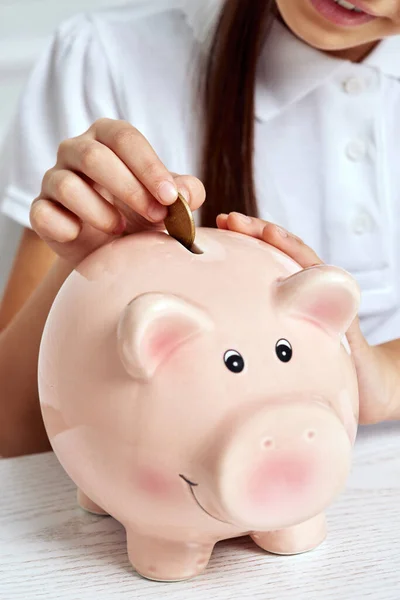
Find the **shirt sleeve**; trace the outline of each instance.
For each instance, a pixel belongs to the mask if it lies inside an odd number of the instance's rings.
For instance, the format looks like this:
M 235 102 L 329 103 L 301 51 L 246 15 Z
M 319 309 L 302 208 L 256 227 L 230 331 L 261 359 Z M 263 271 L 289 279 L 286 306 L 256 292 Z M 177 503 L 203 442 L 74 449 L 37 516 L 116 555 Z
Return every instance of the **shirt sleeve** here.
M 29 211 L 32 200 L 40 193 L 42 179 L 45 172 L 55 164 L 58 146 L 62 140 L 84 133 L 96 119 L 103 117 L 120 118 L 115 89 L 102 43 L 89 16 L 81 15 L 63 23 L 50 41 L 31 74 L 20 99 L 15 116 L 6 136 L 0 155 L 0 205 L 4 213 L 24 226 L 29 227 Z

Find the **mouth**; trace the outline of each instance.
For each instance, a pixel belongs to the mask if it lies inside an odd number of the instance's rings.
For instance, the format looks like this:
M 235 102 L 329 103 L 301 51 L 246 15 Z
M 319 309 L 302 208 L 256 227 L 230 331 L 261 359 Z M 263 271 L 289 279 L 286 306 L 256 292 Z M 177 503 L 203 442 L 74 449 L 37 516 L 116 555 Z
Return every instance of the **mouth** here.
M 196 486 L 197 488 L 199 484 L 191 481 L 183 475 L 181 473 L 179 476 L 189 487 L 191 494 L 195 501 L 198 507 L 207 515 L 213 519 L 225 524 L 229 525 L 233 525 L 232 524 L 226 521 L 220 519 L 216 517 L 207 511 L 201 504 L 198 500 L 195 494 L 194 489 Z
M 346 0 L 333 0 L 337 5 L 349 11 L 364 14 L 368 14 L 365 10 L 361 8 L 357 5 L 349 2 Z
M 361 25 L 369 22 L 377 18 L 376 15 L 371 14 L 360 0 L 353 0 L 353 2 L 349 2 L 346 0 L 310 0 L 310 1 L 314 8 L 320 15 L 335 24 L 348 27 Z

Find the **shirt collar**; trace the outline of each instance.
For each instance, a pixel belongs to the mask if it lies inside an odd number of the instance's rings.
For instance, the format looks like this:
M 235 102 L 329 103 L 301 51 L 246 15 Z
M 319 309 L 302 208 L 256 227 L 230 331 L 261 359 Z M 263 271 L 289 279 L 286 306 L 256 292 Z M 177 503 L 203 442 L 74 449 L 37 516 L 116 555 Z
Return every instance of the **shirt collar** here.
M 375 68 L 389 77 L 400 78 L 400 36 L 393 36 L 382 41 L 360 65 L 330 56 L 313 48 L 295 36 L 279 21 L 275 21 L 267 38 L 259 61 L 256 86 L 256 117 L 262 121 L 270 119 L 280 113 L 288 106 L 300 100 L 328 80 L 341 69 L 351 66 L 354 71 L 358 66 Z M 182 0 L 183 10 L 196 38 L 207 52 L 224 0 Z
M 380 43 L 368 56 L 361 64 L 375 68 L 382 72 L 385 75 L 396 79 L 400 79 L 400 35 L 387 38 Z
M 266 40 L 259 62 L 256 86 L 256 116 L 262 120 L 267 120 L 275 116 L 291 104 L 303 98 L 332 76 L 342 66 L 345 61 L 332 57 L 311 47 L 296 37 L 280 22 L 275 21 Z
M 299 99 L 321 83 L 323 79 L 329 78 L 333 71 L 341 65 L 343 61 L 335 59 L 313 49 L 290 33 L 282 24 L 276 20 L 267 39 L 259 62 L 256 89 L 256 116 L 262 120 L 267 120 L 279 112 L 287 105 Z M 187 21 L 193 32 L 194 36 L 200 43 L 204 51 L 207 52 L 224 0 L 182 0 L 182 7 Z
M 351 67 L 353 74 L 355 69 L 367 66 L 378 70 L 388 77 L 400 78 L 400 36 L 393 36 L 382 41 L 368 56 L 363 62 L 359 64 L 330 56 L 309 46 L 291 33 L 284 25 L 277 21 L 273 25 L 265 44 L 259 63 L 256 87 L 256 116 L 261 120 L 267 120 L 275 116 L 282 111 L 289 105 L 301 99 L 333 76 L 341 69 L 347 69 Z

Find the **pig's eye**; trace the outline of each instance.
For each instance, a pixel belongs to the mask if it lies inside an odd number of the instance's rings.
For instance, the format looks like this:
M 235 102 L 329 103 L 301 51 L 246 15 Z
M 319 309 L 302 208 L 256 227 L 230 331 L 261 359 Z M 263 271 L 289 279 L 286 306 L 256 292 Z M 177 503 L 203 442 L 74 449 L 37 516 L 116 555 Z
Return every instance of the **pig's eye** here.
M 282 362 L 286 363 L 290 361 L 292 357 L 293 353 L 293 351 L 291 345 L 288 341 L 284 339 L 280 339 L 277 343 L 275 348 L 277 356 Z
M 235 373 L 239 373 L 243 371 L 245 364 L 243 357 L 237 351 L 233 350 L 228 350 L 224 355 L 224 361 L 226 366 L 231 372 Z

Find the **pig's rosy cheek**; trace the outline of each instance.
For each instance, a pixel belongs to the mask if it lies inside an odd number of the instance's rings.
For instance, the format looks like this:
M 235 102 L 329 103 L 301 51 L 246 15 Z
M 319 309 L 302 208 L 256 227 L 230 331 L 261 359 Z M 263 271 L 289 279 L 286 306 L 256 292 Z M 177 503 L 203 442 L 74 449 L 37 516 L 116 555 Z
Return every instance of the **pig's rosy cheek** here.
M 294 457 L 276 457 L 262 463 L 252 473 L 248 481 L 247 496 L 251 503 L 256 507 L 268 506 L 272 507 L 279 506 L 281 502 L 285 503 L 295 495 L 303 494 L 313 483 L 315 478 L 315 470 L 310 459 Z
M 156 469 L 148 468 L 143 468 L 138 471 L 135 478 L 135 486 L 144 493 L 152 496 L 166 499 L 174 496 L 178 493 L 180 488 L 179 481 L 176 482 Z

